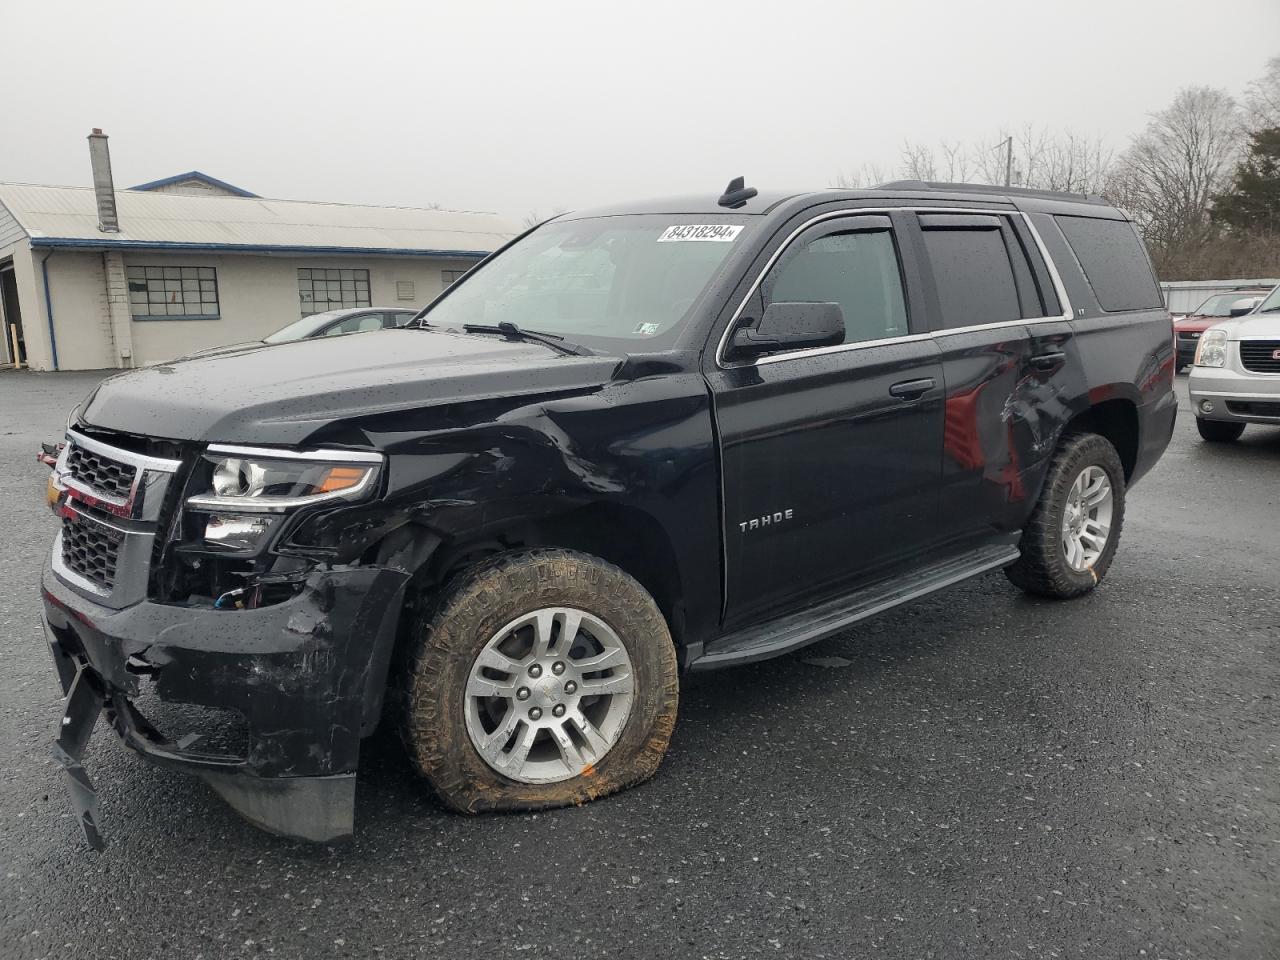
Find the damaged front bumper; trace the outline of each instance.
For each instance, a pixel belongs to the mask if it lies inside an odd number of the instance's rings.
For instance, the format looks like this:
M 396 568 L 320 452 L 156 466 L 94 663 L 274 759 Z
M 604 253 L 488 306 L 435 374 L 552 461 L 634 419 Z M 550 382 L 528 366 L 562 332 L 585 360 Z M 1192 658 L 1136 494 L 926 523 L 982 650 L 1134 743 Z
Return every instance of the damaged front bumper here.
M 141 602 L 118 610 L 101 606 L 70 587 L 47 564 L 42 581 L 43 618 L 50 649 L 67 702 L 54 754 L 66 768 L 78 815 L 91 845 L 99 845 L 95 794 L 80 760 L 97 718 L 102 711 L 123 742 L 150 761 L 200 775 L 246 819 L 274 833 L 319 843 L 352 833 L 355 780 L 361 739 L 377 725 L 407 577 L 402 571 L 372 567 L 336 567 L 312 572 L 299 595 L 279 604 L 242 611 Z

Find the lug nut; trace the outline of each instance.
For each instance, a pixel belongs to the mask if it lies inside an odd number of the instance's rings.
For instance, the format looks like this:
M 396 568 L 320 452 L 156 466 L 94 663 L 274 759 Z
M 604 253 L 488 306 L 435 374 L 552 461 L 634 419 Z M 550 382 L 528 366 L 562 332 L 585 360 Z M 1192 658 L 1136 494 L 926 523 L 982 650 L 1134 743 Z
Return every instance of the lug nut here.
M 526 687 L 520 687 L 516 692 L 516 698 L 522 701 L 527 700 L 530 696 L 530 690 Z
M 540 665 L 534 664 L 528 668 L 528 674 L 530 677 L 537 678 L 541 675 L 542 669 Z
M 570 680 L 564 684 L 564 692 L 567 694 L 571 694 L 575 693 L 577 689 L 577 685 L 575 681 Z
M 563 674 L 566 665 L 560 661 L 556 661 L 552 666 L 552 672 L 557 675 Z
M 538 707 L 534 707 L 529 710 L 529 718 L 535 721 L 540 719 L 542 715 L 542 710 Z
M 559 718 L 564 716 L 566 709 L 563 704 L 559 704 L 554 707 L 552 712 L 555 717 Z

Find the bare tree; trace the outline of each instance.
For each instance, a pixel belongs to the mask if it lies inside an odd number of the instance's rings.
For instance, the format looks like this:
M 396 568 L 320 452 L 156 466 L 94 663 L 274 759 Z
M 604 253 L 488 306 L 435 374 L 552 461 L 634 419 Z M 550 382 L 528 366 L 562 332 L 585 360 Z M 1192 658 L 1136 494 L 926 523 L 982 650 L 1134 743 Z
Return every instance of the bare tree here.
M 856 169 L 848 172 L 842 172 L 837 175 L 833 186 L 845 189 L 861 189 L 871 187 L 895 179 L 895 174 L 889 169 L 877 164 L 865 163 Z
M 1107 184 L 1106 194 L 1130 212 L 1141 227 L 1148 243 L 1167 250 L 1202 241 L 1210 230 L 1208 212 L 1211 198 L 1223 188 L 1240 148 L 1242 130 L 1239 110 L 1233 98 L 1223 91 L 1207 87 L 1189 87 L 1179 92 L 1171 106 L 1156 114 L 1120 158 Z
M 945 181 L 953 183 L 959 183 L 968 181 L 970 174 L 971 164 L 969 148 L 963 145 L 958 141 L 948 142 L 943 141 L 940 146 Z
M 1059 134 L 1027 124 L 1013 135 L 1013 158 L 1012 185 L 1084 193 L 1102 192 L 1112 161 L 1112 150 L 1099 138 L 1091 138 L 1069 131 Z M 1007 152 L 1005 142 L 1009 134 L 1002 130 L 998 135 L 968 144 L 959 141 L 941 142 L 936 148 L 922 142 L 904 141 L 897 168 L 887 169 L 867 163 L 851 174 L 839 174 L 835 184 L 844 187 L 861 187 L 896 179 L 956 182 L 976 181 L 999 185 L 1004 183 Z
M 1099 138 L 1090 138 L 1068 131 L 1060 136 L 1044 141 L 1042 158 L 1037 166 L 1035 180 L 1027 184 L 1045 189 L 1079 193 L 1100 193 L 1104 189 L 1113 159 L 1113 151 Z
M 935 160 L 932 148 L 924 144 L 904 141 L 901 156 L 901 166 L 902 176 L 906 179 L 929 181 L 934 181 L 938 179 Z
M 1246 121 L 1248 128 L 1252 131 L 1263 129 L 1280 127 L 1280 55 L 1270 59 L 1263 75 L 1249 84 L 1244 98 Z
M 1011 185 L 1039 189 L 1083 193 L 1101 192 L 1114 154 L 1101 138 L 1085 136 L 1069 130 L 1057 133 L 1028 124 L 1013 133 L 1002 131 L 996 136 L 977 142 L 971 154 L 973 164 L 980 178 L 987 183 L 1000 184 L 1004 182 L 1007 153 L 1006 140 L 1013 137 Z
M 970 154 L 979 182 L 992 184 L 1004 184 L 1006 157 L 1005 142 L 1009 134 L 1002 130 L 995 136 L 982 139 L 974 143 L 970 149 Z M 1016 185 L 1016 177 L 1012 180 Z

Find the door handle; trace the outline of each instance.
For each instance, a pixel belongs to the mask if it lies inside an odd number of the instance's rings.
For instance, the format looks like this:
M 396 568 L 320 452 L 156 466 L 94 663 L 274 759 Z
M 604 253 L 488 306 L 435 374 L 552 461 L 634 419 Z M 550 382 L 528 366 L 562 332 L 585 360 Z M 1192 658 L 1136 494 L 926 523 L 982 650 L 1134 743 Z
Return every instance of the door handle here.
M 1054 369 L 1062 365 L 1066 360 L 1066 353 L 1060 352 L 1051 352 L 1037 355 L 1030 357 L 1030 362 L 1032 366 L 1039 370 L 1046 371 Z
M 917 400 L 936 385 L 934 378 L 922 378 L 896 383 L 889 388 L 889 394 L 905 401 Z

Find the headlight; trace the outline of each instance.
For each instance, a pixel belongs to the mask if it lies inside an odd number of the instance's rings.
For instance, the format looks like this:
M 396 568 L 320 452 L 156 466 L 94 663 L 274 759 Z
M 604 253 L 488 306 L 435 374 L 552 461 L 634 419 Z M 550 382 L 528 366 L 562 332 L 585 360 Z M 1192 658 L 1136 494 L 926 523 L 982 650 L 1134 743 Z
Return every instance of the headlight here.
M 356 451 L 327 450 L 306 452 L 288 452 L 259 448 L 211 445 L 206 452 L 208 488 L 205 493 L 187 498 L 189 509 L 225 514 L 248 513 L 284 513 L 295 509 L 337 500 L 358 501 L 373 495 L 383 462 L 383 455 Z
M 1195 365 L 1206 367 L 1223 367 L 1226 362 L 1228 343 L 1228 331 L 1218 328 L 1211 328 L 1205 332 L 1199 340 L 1194 361 Z

